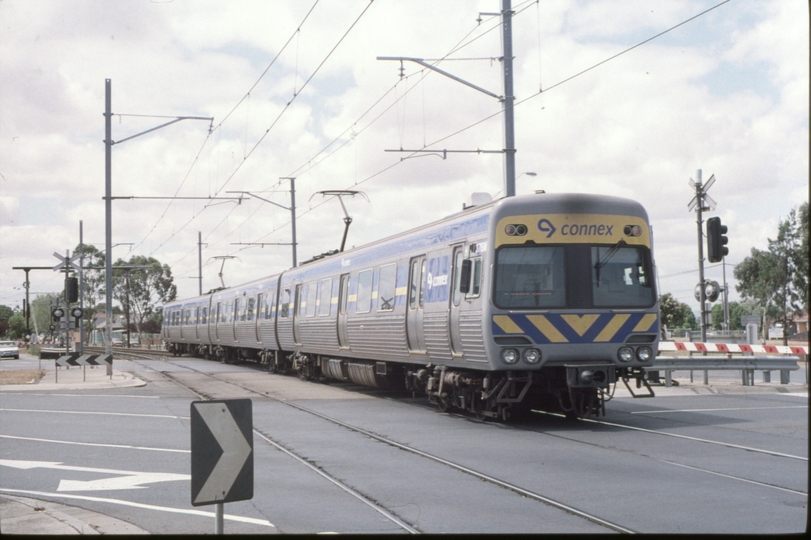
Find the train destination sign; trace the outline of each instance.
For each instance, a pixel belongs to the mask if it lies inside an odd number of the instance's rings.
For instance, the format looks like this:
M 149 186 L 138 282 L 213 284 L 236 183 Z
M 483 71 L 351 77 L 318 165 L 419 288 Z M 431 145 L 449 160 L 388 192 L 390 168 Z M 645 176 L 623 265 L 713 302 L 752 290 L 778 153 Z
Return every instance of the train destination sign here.
M 224 503 L 251 499 L 253 495 L 254 469 L 252 419 L 252 403 L 250 399 L 232 399 L 230 400 L 196 401 L 191 403 L 191 500 L 193 506 L 199 506 Z

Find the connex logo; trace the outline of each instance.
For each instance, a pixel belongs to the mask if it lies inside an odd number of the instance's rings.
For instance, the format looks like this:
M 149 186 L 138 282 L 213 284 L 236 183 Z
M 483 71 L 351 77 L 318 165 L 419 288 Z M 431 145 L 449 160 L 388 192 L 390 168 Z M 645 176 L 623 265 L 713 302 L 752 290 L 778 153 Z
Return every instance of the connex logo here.
M 538 221 L 538 229 L 542 232 L 547 232 L 547 238 L 551 238 L 557 230 L 549 219 L 544 218 Z

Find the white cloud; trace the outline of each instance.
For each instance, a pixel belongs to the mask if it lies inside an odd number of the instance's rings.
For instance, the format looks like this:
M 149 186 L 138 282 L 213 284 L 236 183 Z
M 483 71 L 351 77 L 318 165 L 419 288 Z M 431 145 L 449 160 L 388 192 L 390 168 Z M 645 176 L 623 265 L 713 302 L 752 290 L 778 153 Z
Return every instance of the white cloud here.
M 438 141 L 433 149 L 500 149 L 503 145 L 501 115 L 468 127 L 501 109 L 498 101 L 435 73 L 423 77 L 417 64 L 404 63 L 407 79 L 399 80 L 399 62 L 376 61 L 377 56 L 441 58 L 459 43 L 474 40 L 452 57 L 496 58 L 500 55 L 499 30 L 487 17 L 477 29 L 477 13 L 498 10 L 498 1 L 399 2 L 376 0 L 307 86 L 302 86 L 369 2 L 321 1 L 296 35 L 311 2 L 194 1 L 155 2 L 86 0 L 73 2 L 5 0 L 0 11 L 0 198 L 2 206 L 0 305 L 20 295 L 10 287 L 21 279 L 10 266 L 55 264 L 51 254 L 78 244 L 78 220 L 83 220 L 86 240 L 104 246 L 104 78 L 112 79 L 114 113 L 212 116 L 217 129 L 207 138 L 208 121 L 185 121 L 113 147 L 113 195 L 225 197 L 228 190 L 248 190 L 288 207 L 288 184 L 279 177 L 297 175 L 299 261 L 338 246 L 343 229 L 341 205 L 312 194 L 323 189 L 361 189 L 371 198 L 346 200 L 353 221 L 347 244 L 359 245 L 456 212 L 472 191 L 499 192 L 503 184 L 500 154 L 407 157 L 384 149 L 415 148 Z M 550 87 L 715 4 L 704 0 L 654 3 L 644 1 L 512 3 L 519 13 L 513 22 L 517 97 L 528 100 L 516 108 L 517 169 L 538 173 L 518 179 L 518 192 L 549 191 L 597 192 L 636 198 L 646 206 L 654 226 L 660 275 L 662 290 L 691 303 L 697 268 L 695 216 L 686 209 L 692 194 L 687 182 L 698 169 L 719 179 L 710 194 L 719 202 L 716 212 L 730 227 L 730 265 L 741 261 L 753 246 L 764 248 L 779 219 L 808 196 L 808 6 L 799 2 L 732 1 L 656 40 L 554 88 Z M 227 285 L 251 280 L 289 266 L 290 246 L 240 247 L 234 242 L 290 242 L 289 213 L 254 198 L 239 205 L 222 201 L 113 201 L 113 241 L 137 244 L 114 248 L 114 258 L 148 254 L 172 265 L 181 296 L 197 292 L 197 231 L 203 235 L 204 289 L 219 286 L 219 255 L 237 255 L 223 269 Z M 442 61 L 440 67 L 500 95 L 503 91 L 499 61 Z M 114 117 L 114 141 L 161 124 L 164 118 Z M 229 115 L 292 35 L 289 45 L 243 102 Z M 707 271 L 716 280 L 720 266 Z

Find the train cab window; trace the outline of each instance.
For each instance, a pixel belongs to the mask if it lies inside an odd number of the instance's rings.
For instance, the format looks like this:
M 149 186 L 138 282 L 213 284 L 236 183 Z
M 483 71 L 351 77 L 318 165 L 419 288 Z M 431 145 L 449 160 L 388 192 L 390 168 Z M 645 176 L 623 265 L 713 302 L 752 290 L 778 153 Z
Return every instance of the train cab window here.
M 313 282 L 307 285 L 306 299 L 305 314 L 306 317 L 314 317 L 316 313 L 317 307 L 317 302 L 318 282 Z
M 256 297 L 250 297 L 247 299 L 247 303 L 246 312 L 247 310 L 246 317 L 247 321 L 254 321 L 254 315 L 256 303 Z
M 279 316 L 282 318 L 288 318 L 290 313 L 290 302 L 291 292 L 289 288 L 287 288 L 282 291 L 281 298 L 281 302 L 279 310 Z
M 329 279 L 322 280 L 320 284 L 320 289 L 318 309 L 318 316 L 326 316 L 330 315 L 331 304 L 332 278 L 327 278 Z
M 358 285 L 356 303 L 356 313 L 366 313 L 370 311 L 371 305 L 373 270 L 369 269 L 359 273 L 358 278 Z
M 592 246 L 591 251 L 591 269 L 593 302 L 596 307 L 618 306 L 616 307 L 648 307 L 654 303 L 654 293 L 647 270 L 646 249 L 637 247 L 626 247 L 618 248 Z
M 566 299 L 564 265 L 564 248 L 560 246 L 511 246 L 498 249 L 495 273 L 494 303 L 501 308 L 544 308 L 565 306 Z
M 391 264 L 379 268 L 378 289 L 378 311 L 390 311 L 394 309 L 394 305 L 396 286 L 396 264 Z

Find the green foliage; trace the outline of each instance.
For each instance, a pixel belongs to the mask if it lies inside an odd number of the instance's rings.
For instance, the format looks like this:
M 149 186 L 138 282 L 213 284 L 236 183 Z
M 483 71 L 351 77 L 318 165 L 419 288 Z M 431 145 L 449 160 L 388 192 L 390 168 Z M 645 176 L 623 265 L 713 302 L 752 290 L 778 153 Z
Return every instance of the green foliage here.
M 736 289 L 744 299 L 753 301 L 766 310 L 767 317 L 777 320 L 783 320 L 789 312 L 800 314 L 808 309 L 808 202 L 796 209 L 792 209 L 787 218 L 779 224 L 777 238 L 768 240 L 769 248 L 765 252 L 752 247 L 751 254 L 734 269 L 734 275 L 738 282 Z
M 659 297 L 661 324 L 666 326 L 671 330 L 679 328 L 697 329 L 697 320 L 690 307 L 686 304 L 679 302 L 668 292 Z
M 728 303 L 729 315 L 729 330 L 743 330 L 744 328 L 741 323 L 741 316 L 749 315 L 753 315 L 752 304 L 743 304 L 733 301 Z M 711 311 L 712 319 L 712 327 L 716 330 L 723 330 L 724 314 L 723 302 L 714 304 Z
M 12 316 L 8 321 L 8 334 L 11 339 L 19 339 L 25 336 L 25 320 L 21 313 L 19 313 Z
M 0 305 L 0 320 L 8 320 L 14 315 L 14 311 L 13 309 L 9 307 L 4 305 Z
M 164 303 L 174 300 L 177 294 L 170 267 L 151 257 L 133 256 L 126 262 L 120 259 L 113 265 L 114 297 L 126 308 L 130 308 L 130 316 L 135 322 L 139 329 L 144 322 L 156 316 L 161 317 L 159 310 Z M 124 266 L 136 266 L 145 268 L 121 269 L 115 269 Z

